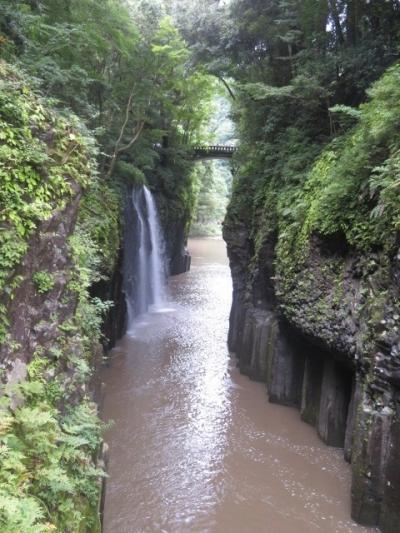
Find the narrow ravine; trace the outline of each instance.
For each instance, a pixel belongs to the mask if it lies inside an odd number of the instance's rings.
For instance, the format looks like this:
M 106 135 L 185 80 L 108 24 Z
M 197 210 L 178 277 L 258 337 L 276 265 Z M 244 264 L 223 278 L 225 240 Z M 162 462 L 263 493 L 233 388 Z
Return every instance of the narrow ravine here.
M 170 279 L 172 310 L 148 315 L 137 322 L 131 336 L 125 337 L 112 352 L 110 364 L 101 375 L 105 385 L 104 419 L 115 421 L 107 435 L 110 452 L 104 519 L 104 533 L 178 532 L 257 532 L 302 533 L 359 532 L 368 530 L 350 521 L 350 471 L 341 451 L 326 446 L 319 440 L 314 429 L 301 421 L 296 410 L 267 403 L 264 384 L 252 382 L 237 371 L 235 359 L 229 355 L 226 345 L 231 294 L 231 281 L 224 243 L 217 239 L 197 239 L 190 242 L 193 264 L 191 272 Z

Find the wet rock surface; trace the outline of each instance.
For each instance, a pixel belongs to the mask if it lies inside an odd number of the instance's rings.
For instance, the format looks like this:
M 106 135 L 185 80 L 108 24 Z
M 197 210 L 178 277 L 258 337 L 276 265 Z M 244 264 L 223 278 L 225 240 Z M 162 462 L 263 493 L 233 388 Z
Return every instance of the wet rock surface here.
M 234 288 L 229 335 L 229 349 L 236 354 L 240 370 L 254 379 L 266 381 L 269 401 L 299 407 L 302 419 L 315 427 L 321 439 L 329 445 L 344 448 L 344 457 L 352 466 L 352 517 L 364 525 L 378 525 L 384 533 L 399 532 L 400 465 L 397 459 L 400 448 L 399 412 L 400 365 L 399 334 L 400 319 L 399 300 L 399 254 L 397 250 L 389 257 L 381 251 L 363 255 L 339 246 L 336 242 L 315 237 L 310 244 L 309 257 L 301 270 L 294 272 L 276 271 L 274 238 L 268 236 L 254 254 L 255 244 L 244 213 L 237 208 L 238 200 L 234 198 L 224 225 L 224 237 L 227 243 Z
M 74 197 L 62 211 L 58 211 L 48 220 L 41 223 L 38 231 L 33 234 L 28 243 L 28 252 L 14 274 L 14 278 L 20 277 L 24 280 L 16 289 L 12 299 L 7 298 L 7 294 L 2 295 L 1 303 L 7 307 L 10 326 L 8 333 L 13 342 L 7 343 L 0 347 L 0 358 L 3 368 L 7 369 L 11 377 L 17 366 L 22 363 L 29 363 L 36 349 L 50 349 L 60 333 L 58 327 L 66 320 L 73 315 L 77 304 L 77 295 L 68 289 L 68 283 L 73 265 L 70 255 L 68 240 L 74 229 L 76 221 L 79 203 L 83 191 L 76 185 Z M 50 291 L 45 294 L 38 293 L 33 280 L 34 273 L 40 271 L 50 272 L 54 278 L 54 284 Z M 58 320 L 53 320 L 56 315 Z

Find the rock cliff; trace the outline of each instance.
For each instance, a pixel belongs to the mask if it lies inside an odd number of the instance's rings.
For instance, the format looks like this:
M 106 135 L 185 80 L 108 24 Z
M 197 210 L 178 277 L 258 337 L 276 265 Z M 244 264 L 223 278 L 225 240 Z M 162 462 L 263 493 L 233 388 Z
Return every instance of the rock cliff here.
M 0 528 L 5 531 L 30 531 L 50 528 L 98 531 L 100 527 L 97 509 L 100 491 L 101 471 L 98 467 L 101 426 L 93 399 L 92 375 L 102 356 L 98 341 L 103 305 L 89 296 L 88 288 L 100 274 L 100 263 L 110 256 L 101 253 L 95 236 L 88 231 L 88 204 L 82 201 L 83 195 L 96 196 L 100 186 L 95 180 L 94 147 L 92 140 L 76 118 L 66 119 L 50 109 L 46 102 L 32 93 L 20 73 L 0 62 L 0 203 L 1 207 L 0 266 L 0 354 L 2 399 L 0 440 L 2 449 L 0 483 L 1 490 Z M 91 212 L 96 216 L 96 206 L 91 204 Z
M 0 445 L 2 449 L 0 460 L 0 530 L 31 531 L 50 527 L 62 531 L 100 531 L 98 510 L 102 473 L 99 467 L 102 429 L 95 400 L 99 399 L 96 374 L 105 353 L 125 332 L 125 300 L 123 292 L 123 208 L 125 187 L 121 182 L 104 180 L 98 175 L 96 142 L 73 114 L 66 119 L 51 108 L 51 104 L 34 93 L 18 70 L 0 62 L 0 257 L 0 360 L 1 380 Z M 174 275 L 188 269 L 191 261 L 184 247 L 191 210 L 182 197 L 172 191 L 167 198 L 157 181 L 152 187 L 158 188 L 157 201 L 162 206 L 170 271 Z
M 355 196 L 350 208 L 343 203 L 349 222 L 334 223 L 333 205 L 338 199 L 332 195 L 320 215 L 316 214 L 326 190 L 332 186 L 332 179 L 340 180 L 341 165 L 348 164 L 349 151 L 363 150 L 360 139 L 364 128 L 379 120 L 374 114 L 373 101 L 363 107 L 364 118 L 355 129 L 350 149 L 347 144 L 335 152 L 333 169 L 325 182 L 322 162 L 327 160 L 326 150 L 310 170 L 306 182 L 298 185 L 285 210 L 260 215 L 254 198 L 261 193 L 253 176 L 243 175 L 238 176 L 224 225 L 224 237 L 227 243 L 234 288 L 229 335 L 229 349 L 236 354 L 241 371 L 252 378 L 266 382 L 269 401 L 297 407 L 303 420 L 313 425 L 325 444 L 344 448 L 344 457 L 352 466 L 352 517 L 363 525 L 378 525 L 384 533 L 398 532 L 398 511 L 400 503 L 400 464 L 397 459 L 400 448 L 400 329 L 400 242 L 395 212 L 387 202 L 384 223 L 375 213 L 383 197 L 370 202 L 374 194 L 362 192 L 366 182 L 360 179 L 361 187 L 350 192 Z M 264 206 L 269 206 L 286 192 L 270 188 L 264 194 Z M 374 164 L 391 165 L 396 155 L 385 148 Z M 365 173 L 367 161 L 361 157 L 358 175 Z M 372 141 L 369 132 L 362 142 L 388 142 L 381 137 Z M 287 213 L 297 209 L 302 212 L 288 222 Z M 309 196 L 316 180 L 320 181 L 314 197 Z M 357 219 L 365 208 L 366 214 L 362 223 Z M 374 242 L 365 242 L 375 232 Z

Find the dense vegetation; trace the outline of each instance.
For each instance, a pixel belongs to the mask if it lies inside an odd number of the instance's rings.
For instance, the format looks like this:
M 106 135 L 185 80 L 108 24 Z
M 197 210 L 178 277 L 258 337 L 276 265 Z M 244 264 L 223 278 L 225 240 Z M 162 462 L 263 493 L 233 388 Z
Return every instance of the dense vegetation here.
M 99 347 L 102 316 L 110 304 L 90 296 L 91 285 L 112 275 L 120 244 L 121 193 L 131 184 L 148 183 L 158 195 L 160 211 L 165 224 L 179 216 L 186 234 L 197 202 L 196 231 L 216 233 L 229 191 L 229 170 L 216 164 L 195 165 L 190 159 L 190 147 L 204 138 L 228 140 L 232 132 L 214 133 L 205 123 L 212 114 L 217 82 L 229 96 L 239 139 L 233 197 L 225 224 L 247 227 L 254 265 L 267 241 L 275 241 L 275 266 L 283 310 L 289 318 L 296 300 L 302 298 L 299 278 L 306 269 L 312 242 L 334 242 L 337 249 L 350 249 L 355 253 L 383 252 L 390 261 L 400 226 L 399 191 L 400 68 L 396 62 L 399 56 L 400 4 L 397 0 L 246 0 L 192 2 L 188 0 L 149 2 L 145 0 L 2 0 L 0 7 L 0 342 L 5 355 L 2 364 L 3 389 L 0 428 L 0 530 L 7 532 L 77 531 L 99 530 L 98 504 L 102 470 L 97 466 L 102 430 L 92 400 L 90 381 Z M 50 311 L 35 327 L 43 332 L 57 324 L 50 344 L 37 345 L 28 358 L 11 332 L 9 310 L 24 291 L 33 291 L 36 305 Z M 73 218 L 66 246 L 67 265 L 54 272 L 46 261 L 29 264 L 39 237 L 49 236 L 51 223 L 67 224 L 68 215 Z M 10 385 L 10 361 L 23 360 L 22 378 Z M 66 211 L 73 203 L 80 206 L 73 216 Z
M 398 119 L 398 66 L 391 67 L 399 56 L 400 6 L 399 1 L 323 0 L 272 0 L 266 1 L 234 0 L 229 3 L 208 0 L 200 11 L 192 2 L 175 14 L 183 32 L 191 44 L 197 60 L 222 79 L 230 89 L 240 142 L 234 191 L 228 222 L 240 218 L 252 231 L 255 254 L 272 235 L 279 239 L 277 267 L 285 277 L 288 257 L 292 261 L 305 254 L 310 235 L 335 236 L 343 245 L 363 250 L 392 246 L 399 225 L 397 196 L 399 184 L 396 170 L 399 145 L 396 123 Z
M 191 227 L 191 234 L 195 236 L 221 236 L 222 224 L 231 193 L 232 183 L 232 172 L 230 160 L 207 160 L 197 162 L 195 169 L 197 176 L 198 191 L 195 215 Z M 235 133 L 233 123 L 229 116 L 231 107 L 230 102 L 225 95 L 224 87 L 220 83 L 220 91 L 223 90 L 222 95 L 217 95 L 212 102 L 212 115 L 208 124 L 207 132 L 213 144 L 219 144 L 232 145 L 235 141 L 234 137 Z
M 165 10 L 144 2 L 132 2 L 128 5 L 121 0 L 47 0 L 4 0 L 0 6 L 0 256 L 0 335 L 3 385 L 0 431 L 0 530 L 6 532 L 99 531 L 98 509 L 102 472 L 98 465 L 102 429 L 92 399 L 92 373 L 99 359 L 102 316 L 111 304 L 90 296 L 91 285 L 112 275 L 120 243 L 120 211 L 126 186 L 146 182 L 158 193 L 161 211 L 168 222 L 179 211 L 187 232 L 198 188 L 189 153 L 191 143 L 200 142 L 214 83 L 201 67 L 194 69 L 190 61 L 191 53 Z M 23 316 L 36 306 L 39 323 L 28 325 L 41 342 L 33 349 L 22 346 L 12 333 L 17 314 L 10 316 L 11 310 L 22 297 Z M 54 257 L 46 257 L 46 238 L 54 244 Z
M 72 401 L 88 378 L 101 323 L 101 304 L 89 300 L 88 289 L 92 281 L 99 275 L 97 267 L 102 258 L 98 248 L 84 229 L 87 217 L 83 211 L 70 246 L 74 259 L 69 276 L 69 285 L 63 296 L 67 304 L 77 305 L 74 318 L 60 325 L 58 340 L 48 349 L 39 345 L 26 369 L 24 380 L 10 380 L 3 390 L 0 431 L 1 450 L 0 499 L 0 522 L 2 531 L 12 532 L 29 531 L 50 531 L 55 528 L 77 530 L 84 522 L 94 530 L 98 524 L 96 512 L 101 471 L 97 469 L 95 459 L 99 449 L 101 428 L 94 405 L 85 394 L 78 403 Z M 1 110 L 1 184 L 2 225 L 1 242 L 1 338 L 3 354 L 8 344 L 10 353 L 18 354 L 20 348 L 17 342 L 8 336 L 8 302 L 16 297 L 16 291 L 27 281 L 18 269 L 31 245 L 30 238 L 39 228 L 43 231 L 42 221 L 49 220 L 75 198 L 78 191 L 88 187 L 95 176 L 95 155 L 93 141 L 75 120 L 69 121 L 50 110 L 32 93 L 19 73 L 2 63 L 1 68 L 2 84 L 0 88 Z M 33 271 L 31 281 L 37 290 L 39 305 L 60 287 L 63 271 L 44 269 Z M 3 379 L 7 374 L 7 360 L 2 362 Z M 66 379 L 66 368 L 71 378 Z

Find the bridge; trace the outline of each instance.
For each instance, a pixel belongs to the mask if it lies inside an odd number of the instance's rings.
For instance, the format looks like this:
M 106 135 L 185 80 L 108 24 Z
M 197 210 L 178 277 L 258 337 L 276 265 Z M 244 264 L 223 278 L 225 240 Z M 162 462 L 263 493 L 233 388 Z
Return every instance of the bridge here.
M 236 150 L 236 146 L 224 145 L 199 145 L 193 147 L 193 153 L 195 159 L 207 159 L 228 158 L 232 157 Z

